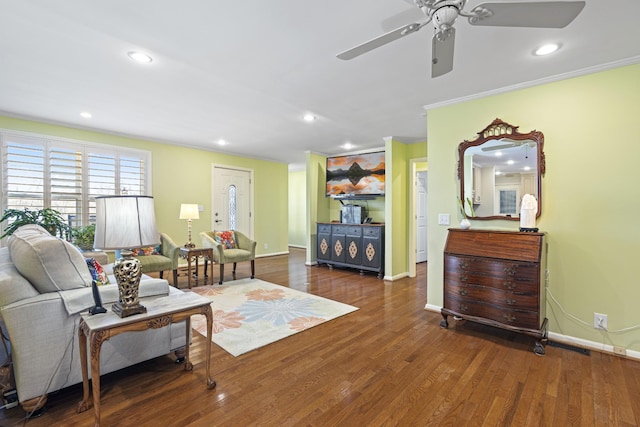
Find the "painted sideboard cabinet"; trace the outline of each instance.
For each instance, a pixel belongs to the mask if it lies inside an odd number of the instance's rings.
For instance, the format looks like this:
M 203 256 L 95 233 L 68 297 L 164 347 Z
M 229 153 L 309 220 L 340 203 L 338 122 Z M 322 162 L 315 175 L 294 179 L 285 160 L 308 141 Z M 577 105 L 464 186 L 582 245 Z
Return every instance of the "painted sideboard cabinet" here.
M 441 311 L 443 319 L 439 325 L 444 328 L 448 328 L 448 315 L 528 335 L 536 338 L 534 353 L 544 356 L 545 350 L 543 343 L 547 338 L 547 324 L 544 280 L 546 268 L 546 246 L 544 233 L 476 230 L 449 229 L 444 252 L 444 305 Z
M 335 266 L 354 268 L 359 269 L 361 275 L 366 271 L 378 272 L 378 278 L 382 279 L 384 271 L 384 224 L 353 224 L 331 223 L 317 223 L 317 256 L 316 260 L 318 264 L 327 264 L 331 269 Z

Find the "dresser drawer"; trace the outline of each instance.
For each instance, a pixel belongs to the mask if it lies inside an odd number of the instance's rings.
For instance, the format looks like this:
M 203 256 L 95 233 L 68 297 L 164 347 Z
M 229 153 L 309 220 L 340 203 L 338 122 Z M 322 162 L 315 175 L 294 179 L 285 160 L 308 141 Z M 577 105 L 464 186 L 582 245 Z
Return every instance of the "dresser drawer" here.
M 507 309 L 511 309 L 515 308 L 529 311 L 537 311 L 539 306 L 538 293 L 518 293 L 509 291 L 505 291 L 489 287 L 479 286 L 457 285 L 453 284 L 446 287 L 446 293 L 448 297 L 459 299 L 465 299 L 482 301 L 487 304 L 493 305 Z
M 377 238 L 381 236 L 381 227 L 375 226 L 364 226 L 362 227 L 364 236 L 373 237 Z
M 537 292 L 540 283 L 539 270 L 539 266 L 535 264 L 485 259 L 479 259 L 461 256 L 447 255 L 445 258 L 445 280 L 451 283 L 462 283 L 472 285 L 479 285 L 521 292 Z
M 510 310 L 490 305 L 485 302 L 450 297 L 445 299 L 445 308 L 449 309 L 462 315 L 479 317 L 497 322 L 506 325 L 518 328 L 535 329 L 539 329 L 541 325 L 538 313 L 534 311 L 528 311 L 512 309 Z
M 317 230 L 318 234 L 322 234 L 320 233 L 326 234 L 330 234 L 331 232 L 331 224 L 318 224 L 317 226 Z

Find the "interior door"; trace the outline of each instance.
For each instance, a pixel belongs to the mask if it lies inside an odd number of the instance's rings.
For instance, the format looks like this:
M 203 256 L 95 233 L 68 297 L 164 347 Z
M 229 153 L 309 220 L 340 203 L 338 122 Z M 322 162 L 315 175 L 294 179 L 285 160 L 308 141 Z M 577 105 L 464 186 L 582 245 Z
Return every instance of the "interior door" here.
M 213 187 L 212 229 L 217 230 L 237 230 L 253 238 L 252 229 L 252 172 L 248 170 L 234 169 L 229 167 L 219 166 L 213 166 L 213 178 L 212 189 Z
M 416 262 L 423 262 L 427 261 L 427 198 L 427 171 L 419 171 L 417 174 L 417 192 L 416 215 L 416 229 L 417 233 L 416 244 Z

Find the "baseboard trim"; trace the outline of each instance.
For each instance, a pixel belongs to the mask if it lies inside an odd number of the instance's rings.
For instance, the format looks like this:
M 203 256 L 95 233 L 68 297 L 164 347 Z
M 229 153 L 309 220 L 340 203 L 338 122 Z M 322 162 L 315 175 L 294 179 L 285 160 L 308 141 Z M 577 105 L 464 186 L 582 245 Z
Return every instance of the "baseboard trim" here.
M 565 335 L 553 332 L 548 332 L 548 340 L 572 346 L 614 355 L 626 358 L 640 361 L 640 352 L 631 350 L 625 349 L 625 355 L 617 354 L 614 350 L 614 346 Z M 425 304 L 424 310 L 440 313 L 441 306 L 431 305 L 433 304 Z
M 289 255 L 289 251 L 285 251 L 281 252 L 277 252 L 266 254 L 256 255 L 256 258 L 260 258 L 276 256 L 283 255 Z

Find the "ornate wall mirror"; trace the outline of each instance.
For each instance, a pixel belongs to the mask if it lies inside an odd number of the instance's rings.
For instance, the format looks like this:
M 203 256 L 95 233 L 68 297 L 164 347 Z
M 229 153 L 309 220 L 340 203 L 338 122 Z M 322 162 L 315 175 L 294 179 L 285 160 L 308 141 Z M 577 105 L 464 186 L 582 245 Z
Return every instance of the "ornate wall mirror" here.
M 538 205 L 537 216 L 541 214 L 541 177 L 545 174 L 544 133 L 535 130 L 524 134 L 518 132 L 518 128 L 497 118 L 488 126 L 480 132 L 475 140 L 461 142 L 458 147 L 458 175 L 460 182 L 460 198 L 464 203 L 466 215 L 475 219 L 503 219 L 520 220 L 520 204 L 525 194 L 532 194 L 537 200 Z M 474 216 L 468 202 L 472 203 Z

